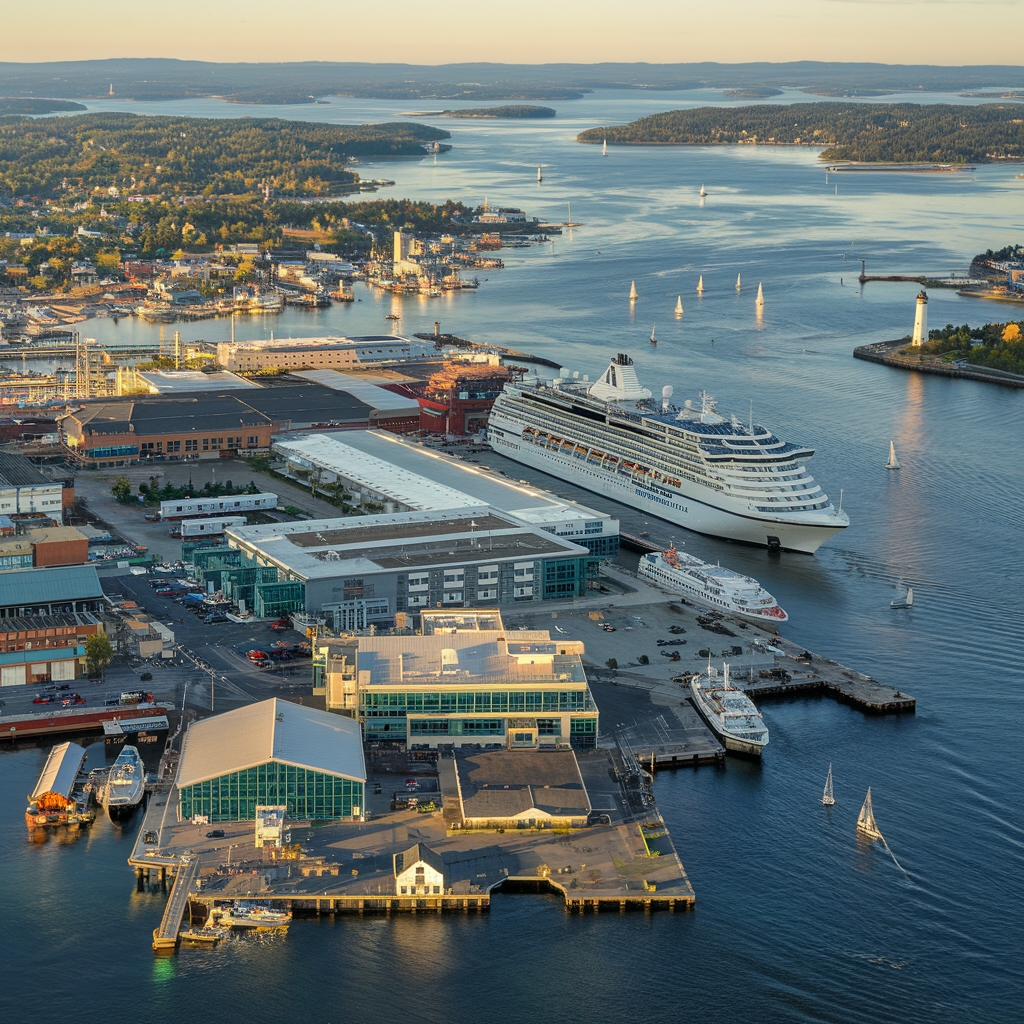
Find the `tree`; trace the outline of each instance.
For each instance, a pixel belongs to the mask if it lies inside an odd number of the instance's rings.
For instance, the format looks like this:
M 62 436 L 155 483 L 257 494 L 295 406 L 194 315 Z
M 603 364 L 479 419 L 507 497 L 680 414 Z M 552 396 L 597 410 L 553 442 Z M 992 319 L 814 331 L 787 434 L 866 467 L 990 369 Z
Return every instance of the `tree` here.
M 1002 333 L 1002 341 L 1006 343 L 1013 343 L 1021 341 L 1022 335 L 1020 326 L 1016 323 L 1008 323 Z
M 113 648 L 105 632 L 99 632 L 88 637 L 85 646 L 88 674 L 92 676 L 100 674 L 113 657 Z
M 643 654 L 638 657 L 638 664 L 644 666 L 649 665 L 649 655 Z
M 132 492 L 131 483 L 128 477 L 122 474 L 116 478 L 111 488 L 111 492 L 119 504 L 129 504 L 132 499 Z
M 617 659 L 613 658 L 609 658 L 606 662 L 607 668 L 615 670 L 618 666 Z

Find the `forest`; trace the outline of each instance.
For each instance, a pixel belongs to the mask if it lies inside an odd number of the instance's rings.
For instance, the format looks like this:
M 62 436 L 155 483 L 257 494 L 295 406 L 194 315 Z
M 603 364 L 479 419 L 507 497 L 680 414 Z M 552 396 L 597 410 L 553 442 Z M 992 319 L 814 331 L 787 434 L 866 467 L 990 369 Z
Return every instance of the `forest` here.
M 445 110 L 442 116 L 457 118 L 488 118 L 517 119 L 550 118 L 556 116 L 556 110 L 551 107 L 521 104 L 519 105 L 509 105 Z
M 757 105 L 732 108 L 706 107 L 655 114 L 624 125 L 586 130 L 577 137 L 579 142 L 621 144 L 710 145 L 737 144 L 822 146 L 821 159 L 827 161 L 972 164 L 1024 159 L 1024 109 L 1017 105 L 986 105 L 972 106 L 819 102 L 788 105 Z
M 922 354 L 941 356 L 944 361 L 965 360 L 970 364 L 1024 375 L 1024 324 L 1012 321 L 1007 323 L 991 323 L 974 329 L 964 324 L 959 327 L 949 324 L 944 328 L 930 330 L 929 341 L 916 350 Z
M 53 197 L 78 192 L 112 188 L 138 195 L 173 193 L 245 194 L 267 184 L 278 196 L 315 197 L 335 195 L 351 189 L 358 177 L 344 165 L 352 156 L 421 155 L 423 143 L 449 138 L 445 130 L 407 122 L 370 125 L 334 125 L 276 119 L 211 119 L 102 113 L 43 119 L 23 117 L 0 118 L 0 195 Z

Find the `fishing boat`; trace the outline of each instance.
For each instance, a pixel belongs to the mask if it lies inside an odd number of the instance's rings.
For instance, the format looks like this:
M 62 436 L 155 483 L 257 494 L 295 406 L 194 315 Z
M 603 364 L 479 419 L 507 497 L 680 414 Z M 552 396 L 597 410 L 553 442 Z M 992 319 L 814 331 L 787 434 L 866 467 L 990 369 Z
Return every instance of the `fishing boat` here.
M 698 294 L 702 294 L 704 291 L 703 279 L 702 275 L 700 275 L 698 283 L 696 290 Z
M 607 156 L 607 140 L 605 139 L 602 146 L 602 156 Z
M 759 308 L 764 306 L 764 300 L 762 284 L 759 282 L 758 290 L 755 305 Z
M 872 840 L 885 840 L 878 828 L 873 812 L 871 788 L 869 787 L 857 821 L 857 831 Z
M 540 166 L 538 166 L 537 171 L 537 182 L 540 183 L 543 181 L 542 170 Z
M 884 467 L 888 470 L 899 470 L 901 466 L 897 458 L 893 441 L 890 441 L 889 458 Z
M 738 273 L 735 289 L 737 292 L 741 292 L 741 275 Z
M 891 609 L 904 609 L 913 607 L 914 601 L 913 588 L 908 586 L 904 597 L 895 599 L 890 602 Z
M 684 312 L 680 294 L 677 298 L 677 301 L 674 312 L 677 318 L 682 316 Z
M 835 802 L 833 790 L 832 764 L 830 763 L 827 777 L 823 793 L 822 800 L 823 805 L 828 806 L 833 806 Z
M 656 324 L 652 325 L 652 329 L 650 337 L 650 342 L 656 345 L 657 341 L 655 333 Z
M 769 734 L 755 705 L 743 691 L 732 687 L 730 683 L 728 663 L 724 663 L 722 676 L 712 666 L 709 658 L 706 673 L 692 676 L 690 687 L 693 703 L 697 711 L 728 751 L 758 757 L 769 740 Z
M 706 189 L 704 184 L 702 184 L 699 194 L 701 198 L 706 197 L 707 193 Z
M 635 286 L 635 281 L 631 281 L 631 287 L 629 297 L 630 301 L 633 302 L 637 300 L 639 296 Z

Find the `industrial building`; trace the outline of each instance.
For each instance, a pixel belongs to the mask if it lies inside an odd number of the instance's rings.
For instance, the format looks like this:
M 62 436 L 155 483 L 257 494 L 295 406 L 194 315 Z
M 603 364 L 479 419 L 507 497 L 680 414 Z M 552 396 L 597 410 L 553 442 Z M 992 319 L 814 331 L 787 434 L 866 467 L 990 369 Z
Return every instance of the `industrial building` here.
M 351 338 L 341 337 L 327 337 L 227 342 L 217 343 L 217 363 L 226 370 L 240 372 L 254 372 L 269 368 L 285 370 L 352 368 L 361 364 L 418 358 L 433 350 L 433 346 L 412 339 L 390 335 Z
M 580 828 L 586 826 L 592 807 L 573 750 L 498 750 L 476 751 L 457 749 L 453 765 L 459 801 L 462 828 Z
M 72 681 L 85 671 L 85 644 L 89 636 L 102 631 L 102 627 L 97 618 L 88 613 L 0 618 L 0 686 L 29 684 L 36 685 L 53 681 Z
M 180 821 L 202 816 L 210 822 L 255 821 L 257 806 L 284 806 L 287 819 L 361 819 L 365 810 L 364 791 L 366 774 L 359 726 L 351 719 L 274 698 L 192 723 L 186 735 L 176 776 Z
M 43 513 L 59 522 L 63 522 L 63 510 L 72 504 L 74 496 L 73 480 L 55 480 L 45 475 L 26 457 L 10 453 L 0 452 L 0 514 L 9 516 L 22 514 Z
M 36 567 L 40 568 L 71 565 L 84 565 L 88 560 L 88 538 L 74 527 L 57 526 L 25 530 L 12 536 L 0 536 L 0 572 L 17 569 Z
M 305 611 L 326 616 L 336 631 L 392 624 L 395 613 L 434 607 L 448 608 L 533 602 L 582 596 L 597 561 L 584 546 L 553 535 L 487 505 L 425 512 L 408 512 L 228 528 L 227 543 L 256 567 L 276 567 L 280 580 L 303 584 Z
M 284 460 L 284 475 L 326 491 L 338 483 L 354 504 L 374 503 L 388 511 L 439 511 L 447 508 L 492 506 L 521 521 L 587 548 L 593 556 L 612 557 L 619 547 L 619 522 L 607 514 L 558 497 L 535 487 L 504 478 L 481 467 L 437 453 L 415 442 L 380 431 L 348 431 L 279 437 L 272 450 Z
M 88 565 L 78 565 L 60 568 L 36 568 L 0 574 L 0 619 L 36 616 L 71 615 L 86 613 L 97 614 L 105 607 L 106 602 L 95 567 Z
M 412 409 L 410 401 L 380 388 L 382 408 L 360 398 L 341 381 L 330 387 L 296 376 L 266 378 L 259 387 L 177 392 L 168 394 L 87 400 L 73 406 L 59 421 L 61 442 L 78 462 L 95 467 L 113 467 L 154 459 L 215 459 L 224 456 L 266 453 L 274 433 L 315 429 L 381 429 L 405 432 L 419 430 L 419 408 Z
M 423 612 L 421 634 L 354 636 L 319 641 L 314 652 L 314 691 L 324 695 L 327 708 L 356 718 L 362 725 L 366 741 L 399 743 L 411 748 L 478 746 L 531 750 L 570 745 L 581 748 L 595 746 L 598 729 L 598 711 L 589 689 L 582 661 L 583 642 L 552 637 L 545 630 L 507 632 L 497 610 L 459 613 Z

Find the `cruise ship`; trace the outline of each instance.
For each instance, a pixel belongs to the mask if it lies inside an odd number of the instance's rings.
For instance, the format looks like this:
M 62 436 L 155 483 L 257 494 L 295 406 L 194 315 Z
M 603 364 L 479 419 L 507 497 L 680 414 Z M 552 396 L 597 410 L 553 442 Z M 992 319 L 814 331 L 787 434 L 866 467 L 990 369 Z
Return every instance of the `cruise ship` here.
M 707 563 L 694 556 L 678 551 L 673 547 L 663 552 L 647 554 L 639 560 L 638 573 L 640 577 L 668 587 L 703 605 L 733 614 L 764 625 L 775 626 L 788 620 L 788 615 L 779 605 L 775 598 L 755 580 L 730 569 Z
M 137 747 L 126 745 L 116 759 L 109 773 L 107 781 L 100 791 L 100 801 L 106 808 L 110 818 L 123 818 L 132 815 L 143 799 L 145 788 L 145 769 Z
M 507 384 L 495 403 L 489 419 L 488 439 L 495 452 L 696 532 L 762 546 L 812 553 L 826 540 L 849 525 L 848 515 L 832 504 L 803 464 L 814 450 L 778 438 L 770 429 L 717 414 L 714 399 L 702 392 L 696 405 L 688 399 L 681 409 L 671 404 L 673 389 L 665 386 L 660 407 L 651 400 L 651 392 L 640 384 L 631 357 L 619 353 L 596 382 L 557 378 L 549 384 L 532 378 Z
M 710 659 L 706 673 L 692 677 L 690 686 L 693 702 L 698 712 L 728 751 L 759 757 L 763 748 L 769 741 L 769 734 L 755 705 L 743 691 L 731 687 L 729 677 L 729 665 L 723 662 L 723 673 L 721 677 L 711 664 Z

